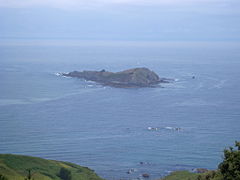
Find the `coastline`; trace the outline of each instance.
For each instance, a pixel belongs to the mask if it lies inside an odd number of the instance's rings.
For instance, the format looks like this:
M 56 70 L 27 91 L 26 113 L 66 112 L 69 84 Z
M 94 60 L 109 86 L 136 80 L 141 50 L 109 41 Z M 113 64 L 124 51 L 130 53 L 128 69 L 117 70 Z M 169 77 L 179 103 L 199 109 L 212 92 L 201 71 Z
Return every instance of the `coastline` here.
M 74 163 L 52 160 L 35 157 L 22 155 L 8 154 L 0 154 L 0 177 L 4 177 L 7 180 L 16 179 L 23 179 L 28 173 L 28 171 L 35 180 L 53 180 L 59 178 L 59 172 L 62 168 L 66 168 L 70 172 L 72 176 L 72 180 L 105 180 L 100 177 L 92 170 L 87 167 L 83 167 Z M 185 180 L 185 178 L 192 180 L 194 180 L 201 174 L 207 174 L 213 171 L 209 171 L 205 169 L 199 168 L 196 172 L 184 171 L 174 171 L 158 180 Z M 152 179 L 150 174 L 144 173 L 139 175 L 137 179 Z M 135 172 L 135 169 L 130 169 L 128 174 Z M 132 178 L 128 177 L 131 179 L 136 179 Z

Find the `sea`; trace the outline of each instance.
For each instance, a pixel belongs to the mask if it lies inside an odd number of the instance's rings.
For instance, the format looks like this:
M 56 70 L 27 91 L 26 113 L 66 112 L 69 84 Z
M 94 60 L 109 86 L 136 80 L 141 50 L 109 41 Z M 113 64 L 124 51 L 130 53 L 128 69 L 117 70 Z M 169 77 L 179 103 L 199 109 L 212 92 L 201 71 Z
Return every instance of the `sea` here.
M 158 179 L 176 170 L 185 170 L 192 171 L 196 168 L 216 169 L 223 158 L 223 150 L 234 145 L 235 141 L 240 139 L 240 42 L 176 42 L 112 41 L 84 41 L 72 39 L 3 39 L 0 42 L 0 153 L 8 153 L 26 155 L 75 163 L 93 169 L 98 175 L 107 180 L 124 180 L 143 179 L 142 174 L 148 173 L 150 180 Z M 146 67 L 154 71 L 161 77 L 175 79 L 170 83 L 165 83 L 153 88 L 122 88 L 106 87 L 94 82 L 73 78 L 67 78 L 60 75 L 64 72 L 90 70 L 103 70 L 116 72 L 136 67 Z

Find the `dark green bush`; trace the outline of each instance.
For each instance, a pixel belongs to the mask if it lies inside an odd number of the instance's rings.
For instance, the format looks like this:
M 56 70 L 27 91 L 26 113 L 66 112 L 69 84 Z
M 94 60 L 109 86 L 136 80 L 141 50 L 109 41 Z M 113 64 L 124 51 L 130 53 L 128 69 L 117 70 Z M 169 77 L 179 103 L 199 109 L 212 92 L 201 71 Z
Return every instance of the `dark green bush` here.
M 240 142 L 235 142 L 235 147 L 238 149 L 235 149 L 232 147 L 229 148 L 224 150 L 224 158 L 223 162 L 219 164 L 219 169 L 221 173 L 223 176 L 224 180 L 240 180 Z
M 59 175 L 59 177 L 63 180 L 71 180 L 72 179 L 71 175 L 71 171 L 67 169 L 62 167 L 60 170 Z
M 31 171 L 31 169 L 27 169 L 27 173 L 28 172 L 26 179 L 25 177 L 25 180 L 34 180 L 32 177 L 33 175 Z
M 6 177 L 0 174 L 0 180 L 8 180 Z

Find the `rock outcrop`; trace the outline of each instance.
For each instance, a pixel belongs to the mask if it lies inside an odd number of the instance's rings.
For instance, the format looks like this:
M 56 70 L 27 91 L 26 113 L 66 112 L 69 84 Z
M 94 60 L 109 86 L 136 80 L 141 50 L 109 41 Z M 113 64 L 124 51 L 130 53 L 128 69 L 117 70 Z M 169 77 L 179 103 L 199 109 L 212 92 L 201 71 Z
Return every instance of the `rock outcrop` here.
M 205 173 L 209 171 L 208 169 L 202 168 L 197 168 L 192 170 L 194 171 L 192 172 L 199 173 Z
M 83 79 L 93 81 L 100 83 L 104 85 L 122 88 L 139 87 L 152 87 L 160 83 L 164 83 L 168 82 L 168 79 L 164 78 L 159 78 L 159 76 L 155 73 L 147 68 L 133 68 L 135 69 L 131 69 L 119 72 L 113 73 L 115 72 L 109 72 L 104 70 L 98 71 L 86 71 L 78 72 L 80 71 L 75 71 L 68 73 L 64 73 L 62 74 L 63 76 L 80 78 Z

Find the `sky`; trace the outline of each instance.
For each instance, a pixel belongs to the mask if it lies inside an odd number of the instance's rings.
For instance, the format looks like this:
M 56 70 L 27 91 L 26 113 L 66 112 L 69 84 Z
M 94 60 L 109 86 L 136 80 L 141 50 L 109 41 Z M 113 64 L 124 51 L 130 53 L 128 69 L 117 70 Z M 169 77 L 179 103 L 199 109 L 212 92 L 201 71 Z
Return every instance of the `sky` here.
M 0 38 L 58 38 L 89 40 L 121 40 L 136 41 L 140 40 L 149 41 L 240 41 L 240 0 L 0 0 Z

